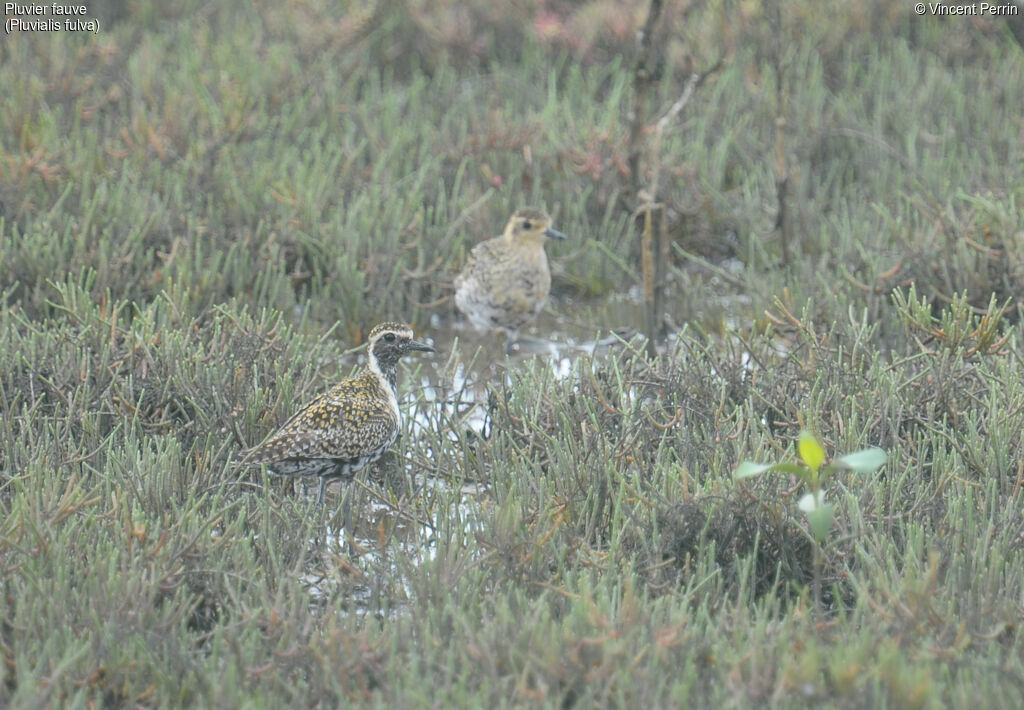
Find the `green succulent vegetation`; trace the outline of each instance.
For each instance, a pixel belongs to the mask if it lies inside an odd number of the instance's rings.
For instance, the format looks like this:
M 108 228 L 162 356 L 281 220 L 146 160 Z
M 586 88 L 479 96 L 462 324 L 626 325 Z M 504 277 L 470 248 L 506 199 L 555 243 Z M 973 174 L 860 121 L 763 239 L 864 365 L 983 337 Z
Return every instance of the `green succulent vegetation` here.
M 93 1 L 98 33 L 11 33 L 0 43 L 0 707 L 1024 707 L 1024 378 L 1019 325 L 1024 290 L 1024 52 L 1004 18 L 916 17 L 901 3 L 666 3 L 646 105 L 650 125 L 678 101 L 692 74 L 721 63 L 658 137 L 657 155 L 642 135 L 642 181 L 656 171 L 670 241 L 665 349 L 652 358 L 629 330 L 641 278 L 629 137 L 636 32 L 649 3 Z M 339 492 L 321 512 L 308 498 L 234 459 L 358 362 L 358 349 L 375 322 L 406 319 L 439 355 L 403 363 L 399 445 L 352 487 L 359 554 L 341 553 Z M 579 342 L 617 330 L 592 354 L 525 358 L 498 367 L 459 321 L 448 299 L 468 249 L 498 232 L 513 209 L 534 204 L 550 213 L 570 240 L 548 245 L 554 286 L 533 335 Z M 732 476 L 745 460 L 796 475 L 809 520 L 795 514 L 791 476 Z

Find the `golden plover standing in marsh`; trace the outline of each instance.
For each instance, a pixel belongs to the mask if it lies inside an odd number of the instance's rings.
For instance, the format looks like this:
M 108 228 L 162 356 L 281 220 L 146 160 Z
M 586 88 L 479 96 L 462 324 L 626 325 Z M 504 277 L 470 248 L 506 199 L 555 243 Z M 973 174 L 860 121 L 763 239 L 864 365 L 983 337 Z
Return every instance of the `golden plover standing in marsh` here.
M 502 329 L 506 332 L 507 341 L 506 350 L 518 337 L 518 330 L 540 312 L 549 294 L 551 279 L 544 245 L 547 238 L 567 239 L 565 235 L 551 228 L 551 218 L 543 211 L 529 207 L 517 210 L 510 219 L 502 235 L 479 244 L 472 249 L 467 263 L 455 280 L 455 304 L 478 330 Z
M 270 473 L 281 476 L 318 476 L 320 480 L 318 503 L 322 504 L 327 482 L 334 479 L 351 480 L 360 469 L 379 458 L 394 444 L 401 426 L 396 385 L 397 365 L 400 359 L 412 351 L 436 352 L 431 346 L 413 339 L 413 332 L 408 326 L 396 323 L 384 323 L 372 328 L 368 337 L 367 366 L 356 375 L 339 383 L 300 409 L 276 432 L 259 445 L 242 453 L 241 465 L 267 464 Z M 345 525 L 348 525 L 348 500 L 346 495 Z

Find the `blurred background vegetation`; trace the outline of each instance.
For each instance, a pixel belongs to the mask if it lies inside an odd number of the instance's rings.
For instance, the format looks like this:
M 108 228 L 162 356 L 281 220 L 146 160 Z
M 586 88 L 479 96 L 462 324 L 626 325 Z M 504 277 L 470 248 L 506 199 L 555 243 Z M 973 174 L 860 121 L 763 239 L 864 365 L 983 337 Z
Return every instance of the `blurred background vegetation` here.
M 1024 264 L 1024 70 L 1020 18 L 916 16 L 911 2 L 667 1 L 652 37 L 651 87 L 643 106 L 633 106 L 637 41 L 647 1 L 169 2 L 97 0 L 87 4 L 98 33 L 8 33 L 0 46 L 0 705 L 16 707 L 333 705 L 638 707 L 703 706 L 967 707 L 982 696 L 998 707 L 1024 706 L 1022 446 L 1024 399 L 1017 331 Z M 670 245 L 665 316 L 672 335 L 663 354 L 649 359 L 633 344 L 562 363 L 528 359 L 474 383 L 487 390 L 484 434 L 467 431 L 465 377 L 474 371 L 472 345 L 446 296 L 468 250 L 524 203 L 545 207 L 572 241 L 550 248 L 555 289 L 541 335 L 572 339 L 635 326 L 640 269 L 637 213 L 656 168 Z M 326 543 L 320 514 L 257 472 L 237 472 L 230 461 L 355 362 L 348 352 L 377 321 L 408 319 L 442 351 L 433 363 L 412 363 L 402 385 L 410 415 L 388 479 L 361 491 L 366 555 L 348 556 Z M 739 461 L 785 458 L 801 428 L 813 428 L 831 453 L 881 445 L 891 461 L 877 476 L 836 481 L 837 526 L 825 551 L 825 610 L 807 599 L 812 542 L 783 478 L 736 485 L 730 474 Z M 696 73 L 709 72 L 657 144 L 654 129 Z M 646 117 L 639 145 L 629 142 L 631 109 Z M 630 150 L 641 150 L 640 174 L 630 171 Z

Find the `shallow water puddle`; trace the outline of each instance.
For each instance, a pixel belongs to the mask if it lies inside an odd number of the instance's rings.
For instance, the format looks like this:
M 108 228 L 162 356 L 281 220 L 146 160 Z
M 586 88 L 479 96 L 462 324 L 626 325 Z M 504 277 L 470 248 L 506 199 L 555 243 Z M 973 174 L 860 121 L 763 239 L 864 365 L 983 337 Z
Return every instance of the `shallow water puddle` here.
M 383 457 L 369 472 L 370 483 L 362 483 L 366 475 L 349 485 L 360 488 L 352 491 L 362 502 L 352 506 L 353 529 L 350 540 L 343 529 L 327 526 L 322 539 L 309 541 L 320 553 L 314 556 L 315 563 L 301 578 L 317 608 L 342 593 L 347 611 L 362 614 L 398 613 L 413 593 L 409 583 L 409 570 L 436 559 L 438 542 L 437 526 L 460 520 L 461 530 L 444 530 L 445 540 L 461 534 L 468 549 L 475 548 L 473 537 L 482 505 L 491 499 L 486 481 L 452 482 L 444 476 L 444 460 L 476 437 L 484 441 L 491 435 L 487 401 L 491 391 L 509 377 L 509 371 L 524 360 L 539 357 L 549 360 L 557 378 L 570 377 L 580 352 L 592 353 L 608 346 L 594 341 L 579 343 L 546 342 L 531 338 L 520 351 L 506 357 L 503 343 L 466 343 L 465 350 L 473 349 L 467 361 L 447 353 L 412 365 L 419 371 L 418 387 L 405 380 L 402 407 L 405 417 L 405 432 L 393 455 Z M 329 486 L 328 505 L 340 509 L 346 492 L 342 483 Z M 314 499 L 316 485 L 310 485 L 304 495 Z M 340 513 L 331 520 L 340 521 Z
M 403 363 L 399 387 L 406 428 L 392 458 L 390 475 L 383 475 L 403 491 L 400 496 L 386 483 L 357 484 L 367 489 L 358 492 L 363 502 L 352 507 L 353 529 L 350 539 L 342 530 L 328 526 L 322 539 L 309 542 L 319 548 L 318 562 L 302 577 L 315 607 L 321 607 L 341 593 L 349 613 L 396 614 L 413 595 L 408 572 L 437 558 L 439 525 L 456 519 L 462 527 L 453 534 L 466 536 L 471 549 L 475 523 L 490 494 L 487 482 L 452 482 L 445 475 L 445 460 L 474 439 L 487 440 L 491 434 L 488 401 L 494 391 L 509 383 L 512 372 L 536 357 L 548 362 L 557 380 L 571 377 L 578 357 L 598 357 L 612 350 L 639 351 L 643 346 L 635 340 L 636 330 L 628 326 L 600 332 L 592 323 L 637 324 L 644 322 L 639 289 L 595 303 L 567 309 L 568 303 L 557 304 L 560 314 L 544 313 L 507 354 L 502 334 L 478 334 L 462 323 L 435 314 L 418 335 L 436 348 L 436 355 L 410 358 Z M 371 479 L 381 478 L 379 468 L 387 467 L 387 455 L 371 469 Z M 330 500 L 340 508 L 345 493 L 334 486 Z M 742 311 L 745 304 L 735 302 L 732 307 Z M 444 533 L 450 539 L 453 531 L 449 528 Z M 349 357 L 364 361 L 359 353 Z
M 320 551 L 311 569 L 299 578 L 309 591 L 314 607 L 326 602 L 339 592 L 344 594 L 348 611 L 361 614 L 399 613 L 413 593 L 407 577 L 410 566 L 417 567 L 434 559 L 437 553 L 437 536 L 433 521 L 416 518 L 412 505 L 403 508 L 372 498 L 357 512 L 353 506 L 354 525 L 351 537 L 343 529 L 327 526 L 324 538 L 308 541 Z M 484 485 L 468 484 L 460 487 L 454 511 L 446 505 L 438 509 L 451 518 L 456 517 L 463 522 L 462 535 L 471 536 L 480 502 L 489 496 Z M 446 482 L 435 479 L 419 480 L 416 495 L 429 496 L 435 488 L 444 487 L 443 495 L 450 496 Z

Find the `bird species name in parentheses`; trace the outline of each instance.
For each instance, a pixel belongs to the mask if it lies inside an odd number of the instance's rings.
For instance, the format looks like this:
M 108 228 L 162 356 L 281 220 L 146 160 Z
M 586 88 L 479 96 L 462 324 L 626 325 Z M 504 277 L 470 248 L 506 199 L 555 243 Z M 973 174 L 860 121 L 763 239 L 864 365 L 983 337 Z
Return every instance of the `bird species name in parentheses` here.
M 56 3 L 44 4 L 20 4 L 7 1 L 4 5 L 5 15 L 5 30 L 8 35 L 14 32 L 39 31 L 55 32 L 60 31 L 87 31 L 96 34 L 99 29 L 99 21 L 94 18 L 87 18 L 88 10 L 87 5 L 65 5 Z

